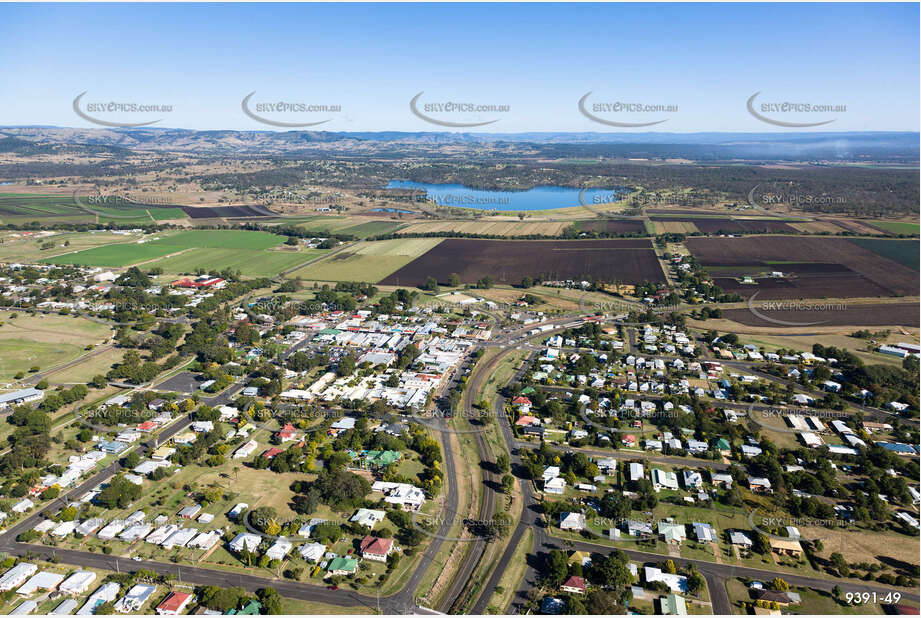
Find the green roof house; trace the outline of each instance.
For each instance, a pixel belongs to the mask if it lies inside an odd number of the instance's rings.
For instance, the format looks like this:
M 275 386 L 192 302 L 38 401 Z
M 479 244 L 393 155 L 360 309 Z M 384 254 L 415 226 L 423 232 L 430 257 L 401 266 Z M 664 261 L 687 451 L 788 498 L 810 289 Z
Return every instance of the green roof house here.
M 336 575 L 346 575 L 354 573 L 358 565 L 358 561 L 356 559 L 348 557 L 336 557 L 330 561 L 327 567 L 327 571 L 331 574 Z
M 686 604 L 684 598 L 675 594 L 670 594 L 660 598 L 661 611 L 662 615 L 687 615 Z

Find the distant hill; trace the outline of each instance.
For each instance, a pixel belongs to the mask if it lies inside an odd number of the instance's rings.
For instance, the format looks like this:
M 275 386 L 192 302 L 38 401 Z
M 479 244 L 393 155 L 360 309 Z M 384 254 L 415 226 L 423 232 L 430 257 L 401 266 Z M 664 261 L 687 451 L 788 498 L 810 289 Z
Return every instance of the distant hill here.
M 684 158 L 696 160 L 872 161 L 917 162 L 919 158 L 919 134 L 910 132 L 706 133 L 652 133 L 550 132 L 505 134 L 424 132 L 230 131 L 203 131 L 163 128 L 90 129 L 58 127 L 0 127 L 0 136 L 16 139 L 0 141 L 0 150 L 36 153 L 32 148 L 57 145 L 224 155 L 326 156 L 347 155 L 423 156 L 437 154 L 443 149 L 469 151 L 484 156 L 582 157 L 602 158 Z

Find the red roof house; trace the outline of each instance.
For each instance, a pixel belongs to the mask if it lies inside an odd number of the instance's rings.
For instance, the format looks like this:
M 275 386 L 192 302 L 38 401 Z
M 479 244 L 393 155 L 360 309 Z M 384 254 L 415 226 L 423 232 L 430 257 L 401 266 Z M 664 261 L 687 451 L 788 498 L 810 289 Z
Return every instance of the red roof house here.
M 577 594 L 584 594 L 586 588 L 584 580 L 582 577 L 574 576 L 570 576 L 567 580 L 563 582 L 561 589 L 566 592 Z
M 290 441 L 295 439 L 295 429 L 292 424 L 288 423 L 284 425 L 284 427 L 275 434 L 276 438 L 281 442 L 285 442 Z
M 263 452 L 262 456 L 268 459 L 272 459 L 273 458 L 284 451 L 281 449 L 276 447 L 272 447 Z
M 193 599 L 194 595 L 190 593 L 180 592 L 171 592 L 156 608 L 156 613 L 160 615 L 177 615 L 183 613 L 186 607 Z
M 365 536 L 362 540 L 360 546 L 360 550 L 362 557 L 367 559 L 385 562 L 393 547 L 393 539 L 387 539 L 370 536 Z

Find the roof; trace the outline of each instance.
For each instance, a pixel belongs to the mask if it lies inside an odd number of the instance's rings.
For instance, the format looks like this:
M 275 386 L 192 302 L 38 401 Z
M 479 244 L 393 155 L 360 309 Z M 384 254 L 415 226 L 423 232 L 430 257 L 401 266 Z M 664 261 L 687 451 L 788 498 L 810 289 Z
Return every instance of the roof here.
M 192 593 L 176 592 L 171 592 L 164 601 L 159 604 L 156 608 L 157 612 L 162 611 L 177 612 L 181 610 L 193 597 Z
M 391 551 L 393 543 L 393 539 L 387 539 L 370 536 L 365 536 L 362 540 L 360 546 L 360 551 L 363 553 L 368 553 L 381 556 L 386 555 Z
M 792 551 L 803 552 L 802 547 L 799 541 L 794 539 L 780 539 L 772 537 L 769 539 L 769 543 L 772 549 L 779 549 L 787 551 Z
M 570 576 L 567 580 L 563 582 L 562 587 L 572 588 L 576 588 L 585 591 L 585 583 L 583 577 L 574 576 Z

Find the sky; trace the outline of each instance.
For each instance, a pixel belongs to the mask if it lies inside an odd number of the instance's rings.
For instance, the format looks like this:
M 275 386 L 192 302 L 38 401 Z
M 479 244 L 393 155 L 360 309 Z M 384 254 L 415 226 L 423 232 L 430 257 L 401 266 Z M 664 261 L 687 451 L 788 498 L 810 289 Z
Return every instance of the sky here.
M 271 123 L 320 124 L 304 128 L 331 131 L 464 131 L 481 132 L 578 131 L 622 132 L 641 131 L 919 131 L 919 4 L 774 4 L 353 4 L 0 4 L 0 125 L 46 125 L 98 128 L 98 121 L 205 130 L 292 130 Z M 266 104 L 327 105 L 326 110 L 275 111 Z M 113 109 L 110 104 L 169 106 L 152 110 Z M 803 111 L 801 104 L 832 106 L 819 111 Z M 74 112 L 74 98 L 85 92 L 77 106 L 90 120 Z M 260 120 L 244 114 L 242 100 L 253 92 L 246 108 Z M 460 103 L 460 109 L 443 111 L 441 103 Z M 622 123 L 659 123 L 638 129 Z M 790 128 L 774 121 L 814 125 Z M 657 107 L 641 112 L 636 105 Z M 485 111 L 467 106 L 493 106 Z M 414 109 L 409 104 L 421 92 Z

